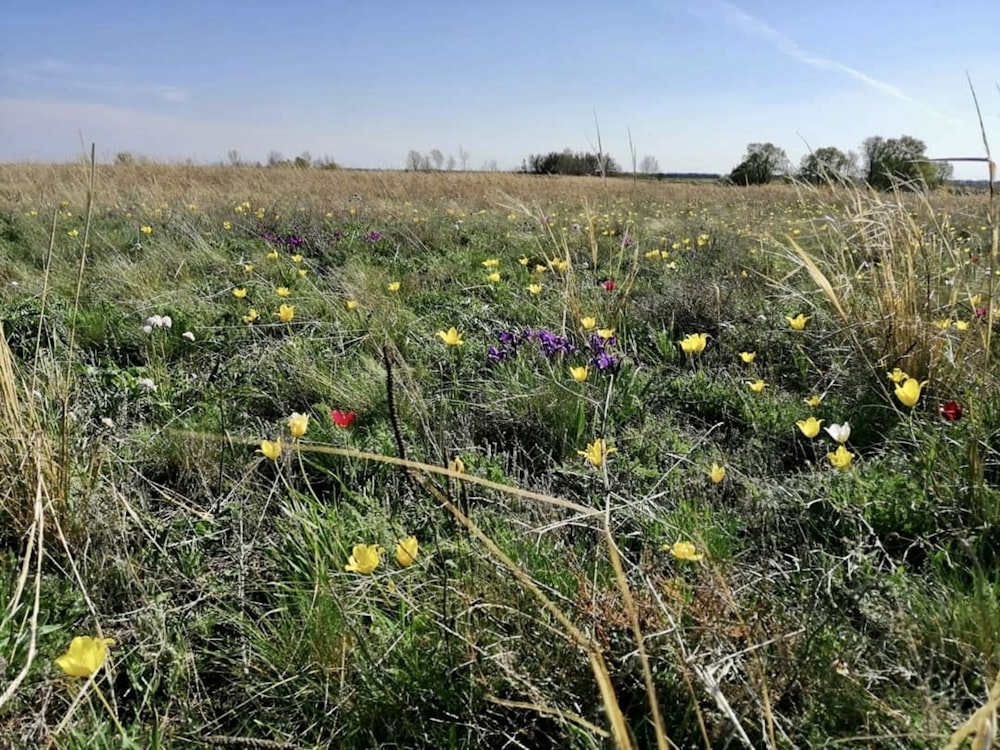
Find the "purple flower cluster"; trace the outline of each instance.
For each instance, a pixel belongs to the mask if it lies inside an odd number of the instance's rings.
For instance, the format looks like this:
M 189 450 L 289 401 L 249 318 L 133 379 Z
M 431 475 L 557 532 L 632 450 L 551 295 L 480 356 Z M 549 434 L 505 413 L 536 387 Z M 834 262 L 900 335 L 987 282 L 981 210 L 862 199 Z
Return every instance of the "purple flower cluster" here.
M 608 350 L 613 350 L 616 346 L 616 337 L 612 337 L 605 339 L 596 334 L 592 334 L 588 343 L 588 348 L 592 354 L 591 365 L 599 371 L 604 371 L 608 370 L 615 371 L 620 363 L 620 357 Z
M 382 239 L 382 234 L 376 230 L 373 230 L 363 235 L 363 239 L 368 242 L 373 243 L 377 242 Z
M 300 247 L 304 242 L 302 238 L 296 235 L 280 235 L 270 232 L 266 232 L 261 235 L 263 239 L 273 245 L 284 247 L 291 249 Z
M 490 362 L 495 363 L 501 363 L 516 355 L 517 347 L 523 340 L 519 334 L 505 331 L 501 331 L 496 334 L 500 346 L 495 346 L 491 345 L 488 349 L 487 356 Z

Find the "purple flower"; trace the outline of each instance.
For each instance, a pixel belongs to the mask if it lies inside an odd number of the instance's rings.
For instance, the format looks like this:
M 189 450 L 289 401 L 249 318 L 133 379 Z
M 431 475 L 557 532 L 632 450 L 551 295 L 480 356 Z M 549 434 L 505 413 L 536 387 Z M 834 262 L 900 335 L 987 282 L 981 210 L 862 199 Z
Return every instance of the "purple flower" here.
M 364 240 L 371 243 L 378 242 L 382 237 L 381 233 L 376 230 L 372 230 L 364 236 Z
M 512 347 L 518 345 L 519 340 L 516 334 L 506 331 L 501 331 L 497 333 L 497 338 L 503 345 Z
M 332 235 L 334 240 L 338 240 L 343 239 L 345 235 L 343 231 L 338 229 L 334 231 Z
M 601 351 L 593 358 L 592 363 L 595 368 L 602 371 L 609 369 L 613 369 L 618 366 L 619 360 L 615 357 L 606 353 L 608 352 Z

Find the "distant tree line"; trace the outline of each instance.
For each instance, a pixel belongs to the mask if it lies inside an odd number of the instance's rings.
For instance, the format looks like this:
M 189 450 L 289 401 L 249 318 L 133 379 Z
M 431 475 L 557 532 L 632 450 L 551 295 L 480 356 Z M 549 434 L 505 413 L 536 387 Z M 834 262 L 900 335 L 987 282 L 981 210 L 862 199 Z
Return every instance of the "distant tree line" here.
M 532 174 L 589 176 L 596 175 L 613 175 L 621 173 L 621 167 L 613 158 L 606 154 L 595 154 L 587 152 L 575 152 L 567 148 L 561 152 L 554 151 L 549 153 L 529 155 L 522 163 L 520 172 Z
M 406 171 L 454 171 L 457 167 L 464 171 L 468 169 L 470 154 L 460 146 L 458 152 L 458 159 L 449 154 L 446 158 L 440 149 L 435 148 L 425 155 L 416 150 L 410 150 L 406 158 L 405 167 Z M 489 164 L 484 164 L 483 170 L 491 169 Z M 496 171 L 496 166 L 493 162 L 491 171 Z
M 793 167 L 784 150 L 772 143 L 749 143 L 743 159 L 730 173 L 727 180 L 738 185 L 759 185 L 782 179 L 795 178 L 816 184 L 827 183 L 851 184 L 864 183 L 876 189 L 888 189 L 894 186 L 913 187 L 924 186 L 935 187 L 951 179 L 954 170 L 948 162 L 930 160 L 926 154 L 926 144 L 915 137 L 904 135 L 898 138 L 870 137 L 863 141 L 860 154 L 851 151 L 845 152 L 833 146 L 819 148 L 804 156 L 797 170 Z

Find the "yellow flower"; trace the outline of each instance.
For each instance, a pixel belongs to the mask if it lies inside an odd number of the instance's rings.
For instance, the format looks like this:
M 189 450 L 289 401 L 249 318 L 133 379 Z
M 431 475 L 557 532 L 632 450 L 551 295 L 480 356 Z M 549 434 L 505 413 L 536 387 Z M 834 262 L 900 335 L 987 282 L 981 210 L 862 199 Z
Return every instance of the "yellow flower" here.
M 399 291 L 401 286 L 401 282 L 395 281 L 388 284 L 387 288 L 389 292 L 395 293 Z
M 79 234 L 79 230 L 74 228 L 67 233 L 70 238 L 76 238 Z
M 243 267 L 244 273 L 251 274 L 255 269 L 255 264 L 251 263 L 246 263 Z
M 352 299 L 346 301 L 346 307 L 348 311 L 354 311 L 358 306 L 358 302 Z
M 55 660 L 58 667 L 68 676 L 82 678 L 88 678 L 98 671 L 106 659 L 108 646 L 114 645 L 114 640 L 109 638 L 96 638 L 88 636 L 78 636 L 73 638 L 67 652 Z
M 605 340 L 609 339 L 613 337 L 615 333 L 615 328 L 604 328 L 597 330 L 597 334 L 600 338 Z
M 279 259 L 279 254 L 277 250 L 271 250 L 266 256 L 267 260 L 275 261 Z
M 570 367 L 570 373 L 572 377 L 576 382 L 581 383 L 586 381 L 589 374 L 588 366 L 578 366 L 576 367 Z
M 697 552 L 694 544 L 689 541 L 679 541 L 668 547 L 665 545 L 663 549 L 670 552 L 676 559 L 684 561 L 699 561 L 703 559 L 704 555 Z
M 237 287 L 232 290 L 232 294 L 235 298 L 240 299 L 244 299 L 247 295 L 247 288 Z
M 255 212 L 255 217 L 259 219 L 260 219 L 264 218 L 265 212 L 266 211 L 262 208 L 258 208 Z
M 955 320 L 954 325 L 955 329 L 961 332 L 968 330 L 969 326 L 969 322 L 962 320 Z
M 381 562 L 381 556 L 384 552 L 384 548 L 378 545 L 356 544 L 353 548 L 352 553 L 349 558 L 348 562 L 345 566 L 345 570 L 365 574 L 372 574 Z
M 602 466 L 606 457 L 618 451 L 614 448 L 607 448 L 603 439 L 598 438 L 592 443 L 588 443 L 587 447 L 585 451 L 577 451 L 579 455 L 583 457 L 592 465 L 598 468 Z
M 743 363 L 748 364 L 752 364 L 756 357 L 756 352 L 742 351 L 739 355 Z
M 460 457 L 456 456 L 453 460 L 449 462 L 448 467 L 451 471 L 462 474 L 466 473 L 466 468 L 463 461 Z
M 258 451 L 267 458 L 273 461 L 277 461 L 281 454 L 282 450 L 282 442 L 280 438 L 274 441 L 264 440 L 260 443 Z
M 683 352 L 689 355 L 702 353 L 706 347 L 708 334 L 703 333 L 699 334 L 688 334 L 684 339 L 679 342 Z
M 455 327 L 451 327 L 448 331 L 438 331 L 437 334 L 447 346 L 460 346 L 464 344 L 461 334 L 457 331 Z
M 815 394 L 803 400 L 804 403 L 811 408 L 815 408 L 819 406 L 822 401 L 823 396 Z
M 815 438 L 819 433 L 823 420 L 811 416 L 804 420 L 798 420 L 796 424 L 804 436 L 810 439 Z
M 541 274 L 545 272 L 547 270 L 547 266 L 540 264 L 536 264 L 535 268 L 535 272 Z
M 806 323 L 810 318 L 803 315 L 800 312 L 797 316 L 793 317 L 786 316 L 786 319 L 793 330 L 801 331 L 806 327 Z
M 709 476 L 713 484 L 717 484 L 722 482 L 726 473 L 726 469 L 718 464 L 718 463 L 714 461 L 709 471 Z
M 829 452 L 826 456 L 832 466 L 838 469 L 844 469 L 850 466 L 854 457 L 853 453 L 847 450 L 843 444 L 840 444 L 835 452 Z
M 487 275 L 487 280 L 492 283 L 496 283 L 500 281 L 501 277 L 500 272 L 494 272 Z
M 304 268 L 300 269 L 298 269 L 297 273 L 300 278 L 304 278 L 307 274 L 308 270 Z
M 417 558 L 419 546 L 417 538 L 412 535 L 398 541 L 395 548 L 395 554 L 398 564 L 402 567 L 406 568 L 413 564 Z
M 140 232 L 145 235 L 151 235 L 153 230 L 151 226 L 143 226 L 141 227 L 140 228 Z
M 488 269 L 497 267 L 499 264 L 499 260 L 495 258 L 491 258 L 483 261 L 482 264 L 484 267 Z
M 296 254 L 290 257 L 293 263 L 298 264 L 302 262 L 304 257 L 300 254 Z
M 935 321 L 934 324 L 938 329 L 943 330 L 947 330 L 951 325 L 951 320 L 946 318 L 947 319 L 940 319 Z
M 903 405 L 911 408 L 916 405 L 921 395 L 922 388 L 926 385 L 928 381 L 920 382 L 913 378 L 907 378 L 901 385 L 897 385 L 895 389 L 895 395 Z
M 586 316 L 581 318 L 580 323 L 584 331 L 589 331 L 593 329 L 596 325 L 596 317 Z
M 277 316 L 281 321 L 286 323 L 291 322 L 294 318 L 295 305 L 291 305 L 281 304 Z
M 527 288 L 530 293 L 534 295 L 539 295 L 542 290 L 541 284 L 530 284 Z
M 758 379 L 752 382 L 747 381 L 747 385 L 752 392 L 758 394 L 762 392 L 766 387 L 766 382 L 762 379 Z
M 290 290 L 286 287 L 283 286 L 276 289 L 276 294 L 280 297 L 286 298 L 290 296 Z
M 523 267 L 527 267 L 527 266 L 530 262 L 529 258 L 525 256 L 522 256 L 518 261 Z
M 259 316 L 255 308 L 250 308 L 246 314 L 242 318 L 245 323 L 251 323 L 257 320 Z
M 897 367 L 894 367 L 892 371 L 885 374 L 887 378 L 897 385 L 901 383 L 909 377 L 911 377 Z
M 295 412 L 290 417 L 288 421 L 289 431 L 293 438 L 302 438 L 308 429 L 309 416 Z
M 222 226 L 225 231 L 231 231 L 232 229 L 232 224 L 230 221 L 226 220 L 227 221 L 224 221 Z

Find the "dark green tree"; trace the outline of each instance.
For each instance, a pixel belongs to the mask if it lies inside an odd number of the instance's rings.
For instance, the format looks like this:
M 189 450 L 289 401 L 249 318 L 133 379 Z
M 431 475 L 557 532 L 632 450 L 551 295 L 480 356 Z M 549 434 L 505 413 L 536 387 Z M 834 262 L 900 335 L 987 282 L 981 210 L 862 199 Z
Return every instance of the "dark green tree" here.
M 621 168 L 614 159 L 605 154 L 600 155 L 591 153 L 575 152 L 568 148 L 561 152 L 554 152 L 530 155 L 523 163 L 520 171 L 533 174 L 586 175 L 599 175 L 603 172 L 607 174 L 616 174 L 621 172 Z
M 769 142 L 767 143 L 752 143 L 748 144 L 746 153 L 742 162 L 730 173 L 729 177 L 732 182 L 739 185 L 756 185 L 769 183 L 775 179 L 789 173 L 791 169 L 791 164 L 784 150 Z
M 951 166 L 945 162 L 931 162 L 926 155 L 926 144 L 921 140 L 911 136 L 904 135 L 897 138 L 886 139 L 881 136 L 874 136 L 866 139 L 862 144 L 864 177 L 867 183 L 873 188 L 883 190 L 896 186 L 915 188 L 926 186 L 931 187 L 939 185 L 951 175 Z
M 835 147 L 829 146 L 814 150 L 802 158 L 798 175 L 800 179 L 816 184 L 821 184 L 829 182 L 840 183 L 850 182 L 858 178 L 858 170 L 857 157 L 853 152 L 846 153 Z

